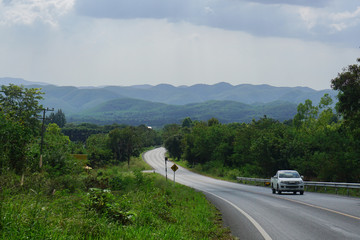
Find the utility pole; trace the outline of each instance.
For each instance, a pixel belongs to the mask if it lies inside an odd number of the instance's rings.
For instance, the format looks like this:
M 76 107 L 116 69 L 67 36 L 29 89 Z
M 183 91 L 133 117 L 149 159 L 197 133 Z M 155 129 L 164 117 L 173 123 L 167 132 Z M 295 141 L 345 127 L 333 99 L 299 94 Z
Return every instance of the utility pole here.
M 44 124 L 45 118 L 45 113 L 48 111 L 54 111 L 54 108 L 50 109 L 48 108 L 44 109 L 46 108 L 39 110 L 43 111 L 42 123 L 41 136 L 40 152 L 40 156 L 39 167 L 42 168 L 42 157 L 44 136 L 44 132 L 45 128 Z

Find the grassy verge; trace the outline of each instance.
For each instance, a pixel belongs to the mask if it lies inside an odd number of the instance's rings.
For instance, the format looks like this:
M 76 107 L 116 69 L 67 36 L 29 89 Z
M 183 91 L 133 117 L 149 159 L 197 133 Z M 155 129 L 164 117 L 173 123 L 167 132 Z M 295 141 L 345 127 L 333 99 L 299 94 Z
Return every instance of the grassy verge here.
M 74 176 L 61 176 L 50 179 L 45 173 L 28 175 L 25 178 L 25 185 L 19 186 L 19 176 L 9 174 L 0 176 L 1 189 L 0 194 L 0 239 L 233 239 L 228 229 L 222 227 L 221 218 L 218 212 L 206 199 L 204 195 L 190 188 L 170 182 L 165 182 L 165 178 L 153 173 L 143 173 L 139 170 L 145 169 L 140 159 L 133 159 L 129 169 L 127 165 L 97 170 L 93 170 Z

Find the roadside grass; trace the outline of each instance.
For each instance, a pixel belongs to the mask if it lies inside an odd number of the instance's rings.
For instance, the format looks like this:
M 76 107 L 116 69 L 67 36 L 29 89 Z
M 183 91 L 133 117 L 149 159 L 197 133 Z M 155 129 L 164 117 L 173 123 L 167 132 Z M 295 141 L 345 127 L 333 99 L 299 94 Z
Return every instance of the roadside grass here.
M 132 160 L 129 168 L 126 162 L 124 165 L 95 170 L 95 169 L 73 176 L 60 176 L 52 179 L 44 173 L 26 175 L 24 185 L 19 184 L 20 177 L 10 173 L 0 176 L 0 239 L 234 239 L 231 235 L 229 229 L 222 226 L 221 216 L 216 208 L 208 202 L 204 195 L 188 187 L 165 180 L 162 176 L 154 173 L 144 173 L 140 171 L 147 168 L 140 158 Z

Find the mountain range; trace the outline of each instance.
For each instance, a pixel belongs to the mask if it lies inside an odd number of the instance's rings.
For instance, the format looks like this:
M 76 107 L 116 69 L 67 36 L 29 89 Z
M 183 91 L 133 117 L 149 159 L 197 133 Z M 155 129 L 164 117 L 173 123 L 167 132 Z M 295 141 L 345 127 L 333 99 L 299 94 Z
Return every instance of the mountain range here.
M 337 92 L 329 89 L 319 91 L 305 87 L 276 87 L 268 85 L 255 85 L 247 84 L 233 85 L 223 82 L 214 85 L 198 84 L 190 86 L 174 86 L 167 84 L 160 84 L 155 86 L 149 85 L 119 86 L 88 87 L 58 86 L 15 78 L 0 78 L 0 85 L 7 85 L 11 83 L 28 87 L 41 88 L 45 95 L 42 103 L 44 107 L 59 109 L 65 112 L 68 122 L 92 122 L 100 124 L 111 124 L 115 122 L 135 125 L 140 124 L 159 126 L 170 123 L 178 123 L 186 117 L 190 117 L 194 120 L 207 120 L 214 117 L 224 123 L 235 122 L 247 122 L 265 115 L 282 121 L 292 118 L 296 113 L 296 106 L 309 98 L 316 105 L 325 93 L 329 94 L 335 102 Z

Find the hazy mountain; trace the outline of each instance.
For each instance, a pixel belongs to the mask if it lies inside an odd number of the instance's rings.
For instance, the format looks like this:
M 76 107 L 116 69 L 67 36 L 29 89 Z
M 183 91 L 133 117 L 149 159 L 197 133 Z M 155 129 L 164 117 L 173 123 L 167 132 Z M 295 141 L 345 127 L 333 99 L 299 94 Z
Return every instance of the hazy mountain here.
M 196 103 L 184 105 L 170 105 L 162 103 L 158 103 L 135 99 L 123 98 L 109 101 L 101 104 L 96 107 L 89 109 L 78 114 L 74 114 L 68 119 L 73 122 L 82 122 L 86 121 L 99 124 L 104 124 L 121 123 L 133 125 L 137 125 L 144 124 L 155 127 L 160 127 L 166 124 L 173 123 L 181 123 L 185 117 L 189 117 L 193 120 L 206 121 L 214 117 L 223 123 L 242 122 L 249 122 L 253 119 L 259 119 L 265 115 L 270 118 L 274 118 L 282 121 L 290 119 L 296 114 L 296 109 L 297 105 L 292 103 L 279 102 L 275 102 L 259 105 L 250 105 L 232 101 L 220 101 L 214 100 L 201 103 Z
M 132 121 L 142 123 L 149 121 L 154 125 L 166 122 L 177 121 L 189 116 L 195 119 L 206 120 L 214 116 L 223 122 L 242 121 L 249 121 L 253 118 L 258 118 L 264 115 L 281 120 L 292 118 L 296 111 L 296 106 L 308 99 L 312 100 L 314 104 L 318 104 L 322 96 L 327 93 L 336 101 L 337 92 L 330 89 L 318 91 L 305 87 L 275 87 L 268 85 L 261 85 L 241 84 L 235 86 L 224 82 L 212 85 L 200 84 L 176 87 L 168 84 L 160 84 L 155 86 L 149 85 L 121 86 L 83 87 L 46 85 L 15 78 L 0 78 L 0 85 L 7 85 L 11 83 L 28 87 L 40 87 L 45 94 L 42 103 L 44 107 L 62 109 L 69 120 L 80 121 L 109 122 Z
M 0 78 L 0 86 L 3 85 L 9 85 L 11 82 L 11 84 L 20 85 L 30 85 L 34 84 L 43 85 L 48 85 L 47 83 L 37 82 L 33 82 L 27 81 L 21 78 L 17 78 L 5 77 L 4 78 Z

